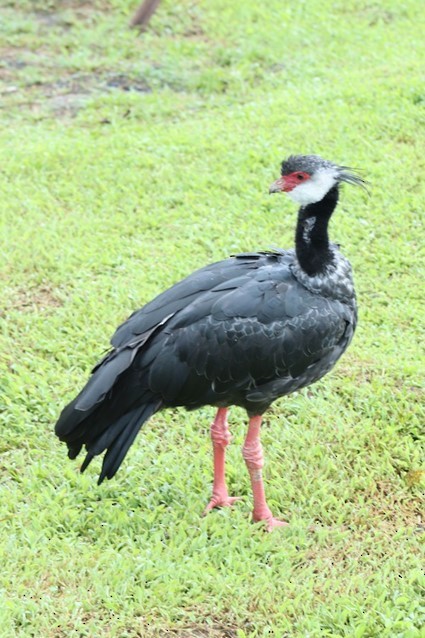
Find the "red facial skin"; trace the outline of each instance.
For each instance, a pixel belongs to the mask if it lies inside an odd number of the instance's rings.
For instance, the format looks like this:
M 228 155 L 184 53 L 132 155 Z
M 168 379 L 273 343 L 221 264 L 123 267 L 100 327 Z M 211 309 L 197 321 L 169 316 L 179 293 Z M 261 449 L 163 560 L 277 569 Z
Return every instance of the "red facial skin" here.
M 303 183 L 312 177 L 307 172 L 297 171 L 283 176 L 274 182 L 270 188 L 270 192 L 289 192 L 302 183 Z

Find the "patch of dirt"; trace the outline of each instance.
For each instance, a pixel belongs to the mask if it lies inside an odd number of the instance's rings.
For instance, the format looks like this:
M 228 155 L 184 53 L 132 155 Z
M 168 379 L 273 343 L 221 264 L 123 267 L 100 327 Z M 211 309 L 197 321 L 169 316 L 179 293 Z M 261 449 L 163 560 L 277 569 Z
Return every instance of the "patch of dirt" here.
M 146 93 L 151 92 L 151 88 L 142 77 L 106 72 L 81 73 L 62 68 L 49 48 L 49 32 L 68 31 L 81 22 L 90 22 L 115 9 L 106 1 L 100 6 L 99 1 L 94 8 L 93 3 L 63 0 L 59 9 L 56 2 L 34 2 L 32 10 L 25 12 L 25 18 L 32 22 L 41 38 L 41 45 L 34 49 L 24 47 L 5 42 L 0 48 L 0 109 L 14 108 L 28 110 L 37 115 L 49 115 L 55 118 L 74 117 L 85 105 L 90 96 L 119 91 Z M 10 3 L 6 19 L 15 12 L 19 15 L 19 3 Z M 41 79 L 30 81 L 33 76 Z M 47 45 L 45 50 L 43 42 Z
M 62 117 L 67 116 L 74 117 L 83 106 L 87 98 L 87 94 L 69 93 L 71 94 L 60 95 L 53 97 L 49 101 L 49 105 L 56 117 Z
M 64 18 L 59 14 L 55 12 L 43 11 L 36 11 L 32 13 L 32 14 L 35 19 L 38 23 L 44 27 L 49 28 L 56 28 L 58 27 L 65 30 L 69 30 L 72 26 L 73 23 Z
M 111 3 L 105 2 L 101 9 L 98 1 L 95 8 L 92 2 L 85 2 L 77 0 L 63 0 L 59 3 L 54 0 L 50 1 L 50 8 L 45 0 L 44 0 L 41 3 L 33 2 L 32 11 L 29 12 L 34 20 L 43 26 L 50 27 L 63 27 L 67 28 L 73 25 L 75 17 L 81 20 L 88 19 L 92 19 L 93 14 L 97 11 L 101 10 L 105 12 L 113 10 L 111 7 Z M 64 11 L 73 17 L 72 21 L 68 19 L 66 15 L 62 15 Z M 19 7 L 18 1 L 16 2 L 17 8 Z
M 106 81 L 106 86 L 112 88 L 116 88 L 121 89 L 125 91 L 133 91 L 147 93 L 151 93 L 151 88 L 142 80 L 133 79 L 123 74 L 119 74 L 111 77 Z
M 64 0 L 60 3 L 50 0 L 35 0 L 28 10 L 22 9 L 17 1 L 8 3 L 6 18 L 15 15 L 31 22 L 38 37 L 37 41 L 30 40 L 29 49 L 19 44 L 23 41 L 19 36 L 15 43 L 12 38 L 0 48 L 0 109 L 27 110 L 38 118 L 73 118 L 83 109 L 91 96 L 98 96 L 115 91 L 135 92 L 141 95 L 153 91 L 144 78 L 134 73 L 129 74 L 105 70 L 89 73 L 63 67 L 61 53 L 58 57 L 50 48 L 50 38 L 53 33 L 56 40 L 63 34 L 82 24 L 88 28 L 103 18 L 118 14 L 120 23 L 129 23 L 137 4 L 125 11 L 118 9 L 114 3 L 100 0 L 95 3 L 75 0 Z M 170 38 L 208 40 L 203 28 L 202 12 L 195 3 L 185 8 L 178 6 L 166 10 L 161 6 L 147 28 L 152 32 Z M 0 21 L 4 17 L 0 9 Z
M 35 112 L 49 109 L 55 117 L 74 117 L 82 109 L 89 98 L 94 95 L 98 95 L 118 90 L 127 92 L 148 93 L 153 91 L 143 78 L 136 78 L 123 74 L 73 74 L 68 77 L 52 82 L 43 82 L 39 81 L 28 84 L 23 87 L 14 82 L 13 72 L 8 69 L 0 69 L 0 80 L 6 84 L 0 91 L 4 101 L 9 95 L 14 101 L 15 105 L 29 108 Z
M 237 629 L 235 626 L 231 626 L 219 624 L 215 624 L 210 627 L 201 626 L 201 625 L 194 624 L 186 627 L 166 630 L 161 630 L 153 631 L 152 638 L 237 638 Z
M 62 306 L 62 302 L 56 297 L 53 290 L 48 285 L 43 285 L 26 289 L 22 288 L 17 289 L 12 296 L 7 309 L 15 309 L 23 312 L 44 311 L 50 308 L 58 307 Z
M 210 627 L 193 624 L 181 628 L 165 629 L 157 629 L 151 628 L 148 623 L 143 629 L 136 629 L 133 627 L 128 627 L 129 635 L 131 634 L 132 638 L 237 638 L 237 627 L 219 624 L 215 624 Z M 49 636 L 52 638 L 64 638 L 70 635 L 69 633 L 70 627 L 66 629 L 57 626 Z
M 86 75 L 80 76 L 77 75 L 65 80 L 61 80 L 53 84 L 42 86 L 42 89 L 46 88 L 49 93 L 48 105 L 56 117 L 60 117 L 67 116 L 74 117 L 85 104 L 87 100 L 91 95 L 120 90 L 128 92 L 134 91 L 140 93 L 150 93 L 151 89 L 143 79 L 135 79 L 123 74 L 117 75 L 109 75 L 103 76 L 94 74 L 90 76 Z
M 402 527 L 411 529 L 414 532 L 420 531 L 424 523 L 420 499 L 414 495 L 396 494 L 393 485 L 389 481 L 383 480 L 376 482 L 375 488 L 365 495 L 365 499 L 370 503 L 370 521 L 372 526 L 384 533 L 392 536 Z M 419 477 L 421 481 L 423 477 L 421 470 L 420 477 L 415 472 L 414 479 L 416 484 Z
M 8 53 L 2 53 L 0 63 L 0 69 L 21 69 L 26 67 L 27 63 L 21 59 L 17 58 L 9 49 Z
M 403 16 L 404 11 L 402 10 L 398 12 L 388 10 L 384 7 L 377 3 L 376 3 L 369 6 L 353 5 L 354 8 L 350 7 L 342 6 L 338 9 L 339 12 L 345 14 L 351 14 L 363 17 L 368 22 L 368 26 L 374 26 L 381 23 L 385 24 L 389 24 L 396 20 L 401 16 Z
M 6 50 L 0 49 L 0 95 L 7 94 L 16 91 L 18 88 L 10 84 L 16 81 L 17 74 L 28 65 L 22 58 L 23 54 L 21 50 L 14 51 L 9 49 Z M 4 87 L 1 86 L 1 83 L 4 83 Z

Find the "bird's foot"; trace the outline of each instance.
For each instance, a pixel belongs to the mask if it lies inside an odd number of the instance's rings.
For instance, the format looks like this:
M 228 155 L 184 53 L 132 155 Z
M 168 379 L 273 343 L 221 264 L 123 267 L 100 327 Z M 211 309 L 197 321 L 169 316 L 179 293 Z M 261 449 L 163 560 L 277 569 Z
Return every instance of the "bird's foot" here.
M 280 520 L 272 516 L 271 512 L 266 512 L 263 514 L 257 514 L 254 510 L 253 515 L 253 522 L 264 522 L 266 531 L 269 532 L 273 531 L 274 528 L 287 526 L 290 524 L 286 521 Z
M 232 507 L 234 504 L 242 499 L 242 497 L 230 497 L 226 491 L 221 491 L 219 492 L 214 492 L 212 497 L 210 501 L 206 507 L 202 515 L 204 516 L 214 508 L 228 507 Z

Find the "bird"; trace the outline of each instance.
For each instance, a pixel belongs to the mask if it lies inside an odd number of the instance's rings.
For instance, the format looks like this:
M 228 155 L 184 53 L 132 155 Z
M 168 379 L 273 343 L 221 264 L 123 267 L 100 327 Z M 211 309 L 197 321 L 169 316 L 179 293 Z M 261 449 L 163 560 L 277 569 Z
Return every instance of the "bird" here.
M 263 415 L 275 400 L 316 382 L 331 370 L 351 342 L 357 322 L 357 309 L 351 264 L 337 246 L 329 241 L 328 224 L 338 202 L 341 184 L 346 183 L 366 188 L 366 183 L 357 170 L 328 161 L 317 155 L 291 155 L 281 163 L 281 176 L 269 187 L 269 194 L 284 193 L 299 206 L 295 231 L 295 244 L 293 248 L 240 253 L 197 270 L 162 293 L 133 314 L 117 328 L 111 340 L 112 348 L 95 366 L 85 387 L 62 411 L 55 427 L 56 436 L 67 444 L 69 459 L 75 459 L 84 446 L 87 454 L 80 469 L 84 471 L 95 456 L 104 454 L 99 483 L 114 476 L 143 424 L 160 410 L 181 406 L 190 411 L 208 405 L 217 409 L 210 430 L 213 452 L 213 478 L 212 495 L 203 514 L 215 508 L 235 505 L 239 497 L 229 495 L 225 475 L 225 453 L 231 438 L 227 413 L 231 406 L 240 406 L 247 412 L 248 426 L 242 452 L 250 477 L 253 499 L 252 521 L 263 523 L 268 531 L 289 523 L 274 517 L 267 503 L 262 473 L 264 458 L 260 437 Z

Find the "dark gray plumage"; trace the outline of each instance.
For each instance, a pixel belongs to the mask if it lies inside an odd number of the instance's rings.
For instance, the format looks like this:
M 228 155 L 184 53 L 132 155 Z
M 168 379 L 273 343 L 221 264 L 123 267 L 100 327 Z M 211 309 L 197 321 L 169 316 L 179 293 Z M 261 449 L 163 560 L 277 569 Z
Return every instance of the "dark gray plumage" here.
M 344 169 L 315 156 L 293 156 L 282 164 L 282 181 L 289 172 L 310 170 L 312 178 L 321 171 L 334 177 L 328 192 L 317 202 L 301 207 L 298 220 L 296 250 L 242 254 L 202 268 L 181 281 L 136 312 L 118 328 L 111 341 L 113 349 L 95 368 L 85 388 L 63 411 L 56 426 L 56 434 L 68 444 L 70 458 L 74 458 L 84 445 L 87 451 L 84 469 L 93 457 L 106 451 L 99 482 L 114 475 L 143 423 L 157 411 L 166 407 L 181 406 L 192 409 L 208 404 L 220 407 L 235 405 L 244 407 L 250 416 L 262 414 L 273 401 L 318 380 L 331 369 L 351 341 L 356 323 L 356 307 L 349 263 L 334 245 L 315 240 L 315 233 L 321 233 L 337 203 L 339 182 L 360 180 Z M 296 190 L 292 185 L 278 190 Z M 305 225 L 305 219 L 313 219 L 312 223 Z

